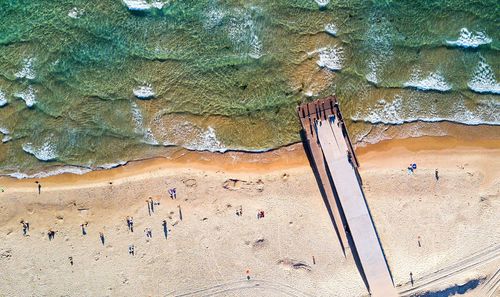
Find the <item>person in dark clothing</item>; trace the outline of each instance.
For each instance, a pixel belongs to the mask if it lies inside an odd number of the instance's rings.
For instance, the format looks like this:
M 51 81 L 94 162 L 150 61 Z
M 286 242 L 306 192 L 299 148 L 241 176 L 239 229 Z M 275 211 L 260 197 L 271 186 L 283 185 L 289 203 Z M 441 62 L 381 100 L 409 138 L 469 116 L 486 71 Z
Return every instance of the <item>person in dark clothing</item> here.
M 439 180 L 439 176 L 438 169 L 435 169 L 435 178 L 437 182 Z

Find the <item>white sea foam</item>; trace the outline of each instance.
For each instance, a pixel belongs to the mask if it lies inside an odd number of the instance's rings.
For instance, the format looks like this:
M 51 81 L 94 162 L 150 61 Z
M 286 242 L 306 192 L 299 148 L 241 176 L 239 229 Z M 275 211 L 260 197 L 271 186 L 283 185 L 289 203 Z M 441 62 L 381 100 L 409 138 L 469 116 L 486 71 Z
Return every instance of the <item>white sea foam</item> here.
M 23 64 L 22 69 L 14 75 L 18 78 L 25 78 L 29 80 L 32 80 L 36 78 L 36 74 L 34 70 L 34 65 L 33 65 L 36 60 L 35 58 L 32 57 L 23 59 Z
M 125 161 L 119 161 L 115 163 L 109 163 L 98 165 L 97 164 L 96 168 L 101 169 L 110 169 L 122 166 L 127 164 L 129 162 Z
M 122 0 L 129 10 L 136 11 L 144 11 L 149 10 L 153 8 L 160 9 L 162 9 L 165 4 L 164 2 L 155 0 L 154 1 L 138 0 Z
M 6 135 L 10 134 L 10 132 L 7 128 L 1 127 L 0 128 L 0 133 Z
M 0 107 L 1 107 L 5 106 L 8 102 L 5 94 L 1 89 L 0 92 Z
M 496 79 L 494 72 L 491 66 L 486 63 L 485 61 L 481 60 L 476 67 L 474 71 L 473 76 L 469 82 L 468 81 L 468 86 L 472 91 L 480 93 L 485 93 L 500 94 L 500 83 Z
M 241 9 L 234 9 L 231 13 L 226 29 L 226 33 L 236 50 L 255 59 L 259 59 L 263 54 L 263 44 L 258 34 L 255 23 L 249 11 Z M 251 9 L 258 11 L 258 7 L 252 7 Z
M 320 6 L 318 7 L 323 8 L 325 7 L 329 4 L 330 0 L 313 0 Z
M 366 80 L 374 84 L 378 84 L 378 77 L 377 72 L 378 74 L 378 69 L 380 68 L 380 64 L 377 59 L 373 59 L 368 62 L 369 73 L 365 75 Z
M 77 19 L 81 17 L 84 13 L 85 11 L 84 9 L 80 9 L 76 7 L 74 7 L 67 13 L 68 17 L 75 19 Z
M 2 143 L 5 143 L 13 139 L 12 138 L 9 134 L 10 134 L 10 132 L 7 128 L 1 127 L 0 128 L 0 134 L 3 134 L 2 141 Z
M 327 24 L 326 24 L 324 28 L 327 33 L 333 36 L 337 36 L 338 30 L 337 26 L 335 24 L 331 23 Z
M 60 167 L 53 170 L 48 171 L 44 171 L 30 175 L 25 173 L 17 172 L 6 174 L 5 175 L 15 178 L 19 179 L 36 178 L 40 178 L 69 173 L 71 174 L 82 175 L 86 173 L 91 172 L 92 170 L 88 168 L 77 167 L 71 166 L 63 166 L 65 167 Z
M 223 19 L 225 15 L 225 13 L 222 9 L 218 8 L 210 8 L 206 13 L 204 17 L 203 23 L 206 30 L 210 30 L 222 24 Z
M 392 37 L 395 30 L 389 21 L 385 17 L 374 14 L 370 16 L 370 26 L 364 37 L 364 47 L 368 49 L 371 54 L 368 60 L 367 67 L 367 73 L 364 77 L 370 82 L 377 85 L 380 82 L 379 73 L 382 67 L 389 62 L 393 55 Z
M 319 60 L 316 62 L 318 66 L 327 68 L 333 71 L 337 71 L 342 69 L 342 64 L 344 59 L 343 56 L 343 51 L 341 47 L 333 46 L 331 47 L 318 49 L 316 52 L 319 54 Z
M 141 86 L 139 86 L 133 89 L 133 93 L 137 98 L 142 99 L 150 99 L 154 97 L 155 95 L 155 93 L 151 85 L 149 84 L 145 84 Z
M 261 41 L 260 41 L 258 36 L 254 34 L 252 37 L 250 44 L 251 46 L 249 56 L 255 59 L 260 59 L 258 58 L 262 57 L 262 50 L 263 46 Z
M 209 127 L 204 131 L 195 139 L 189 143 L 185 145 L 185 148 L 191 150 L 203 151 L 218 152 L 224 152 L 228 150 L 218 139 L 214 129 L 211 127 Z
M 434 90 L 443 92 L 451 90 L 451 86 L 447 83 L 445 79 L 439 71 L 435 72 L 431 72 L 426 78 L 421 79 L 421 71 L 415 70 L 412 74 L 410 80 L 403 85 L 406 87 L 411 87 L 426 91 L 429 90 Z
M 470 125 L 478 125 L 482 124 L 493 125 L 500 125 L 500 106 L 493 101 L 485 101 L 471 109 L 467 105 L 464 100 L 457 100 L 445 111 L 442 110 L 438 112 L 436 106 L 431 104 L 427 106 L 417 105 L 416 100 L 410 100 L 404 101 L 400 95 L 394 97 L 391 101 L 384 99 L 380 99 L 375 106 L 359 111 L 350 118 L 354 121 L 365 122 L 372 124 L 378 124 L 399 125 L 404 123 L 419 122 L 437 122 L 446 121 L 460 123 Z
M 149 128 L 145 128 L 144 125 L 144 121 L 142 113 L 139 106 L 134 102 L 132 102 L 132 118 L 135 126 L 134 129 L 136 133 L 141 134 L 143 135 L 143 139 L 142 141 L 147 144 L 154 145 L 158 145 L 160 144 L 156 139 L 151 129 Z
M 39 160 L 44 161 L 48 161 L 55 160 L 58 156 L 56 151 L 56 147 L 52 142 L 48 141 L 46 141 L 43 145 L 39 146 L 37 146 L 32 143 L 26 143 L 22 145 L 23 150 L 28 153 L 33 155 L 34 156 Z
M 37 103 L 36 92 L 37 92 L 30 84 L 27 89 L 21 92 L 15 94 L 15 96 L 25 101 L 25 102 L 28 107 L 32 107 Z
M 479 31 L 473 32 L 470 31 L 466 28 L 462 28 L 460 31 L 460 35 L 458 39 L 453 41 L 448 41 L 447 39 L 446 43 L 453 46 L 457 46 L 467 48 L 472 47 L 470 48 L 475 48 L 481 45 L 488 44 L 492 42 L 492 39 L 489 37 L 483 32 L 477 32 Z

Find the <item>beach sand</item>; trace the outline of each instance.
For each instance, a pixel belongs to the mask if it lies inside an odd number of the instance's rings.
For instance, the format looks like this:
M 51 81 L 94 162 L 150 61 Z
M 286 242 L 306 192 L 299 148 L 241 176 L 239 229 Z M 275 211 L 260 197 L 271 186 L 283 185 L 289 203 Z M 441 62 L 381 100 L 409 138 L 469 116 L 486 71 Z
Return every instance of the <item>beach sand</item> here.
M 221 154 L 182 152 L 175 156 L 131 163 L 120 168 L 94 172 L 81 176 L 67 174 L 38 180 L 42 186 L 40 195 L 34 180 L 17 180 L 0 177 L 0 185 L 4 190 L 0 195 L 0 296 L 364 296 L 368 295 L 349 249 L 344 255 L 301 143 L 262 154 L 227 153 Z M 400 292 L 410 289 L 410 272 L 416 289 L 437 291 L 475 279 L 489 278 L 500 266 L 499 248 L 500 244 L 500 140 L 462 140 L 452 137 L 422 137 L 410 139 L 385 141 L 357 149 L 364 191 L 395 283 Z M 149 216 L 146 200 L 150 197 L 159 203 Z M 23 236 L 20 220 L 27 220 L 30 224 L 29 236 Z M 128 215 L 134 218 L 134 233 L 129 232 L 125 219 Z M 410 176 L 405 169 L 411 163 L 417 163 L 418 169 Z M 177 199 L 170 199 L 167 190 L 176 187 Z M 162 220 L 168 221 L 168 238 L 163 235 Z M 80 224 L 88 222 L 87 235 L 82 235 Z M 56 230 L 55 239 L 48 241 L 48 229 Z M 135 245 L 135 255 L 128 255 L 129 245 Z M 265 210 L 265 218 L 257 219 L 258 210 Z M 152 228 L 152 238 L 148 239 L 143 231 Z M 483 292 L 481 283 L 470 295 Z M 240 206 L 244 212 L 241 216 L 235 215 Z M 435 169 L 439 170 L 439 181 L 435 180 Z M 104 234 L 104 245 L 99 238 L 99 232 Z

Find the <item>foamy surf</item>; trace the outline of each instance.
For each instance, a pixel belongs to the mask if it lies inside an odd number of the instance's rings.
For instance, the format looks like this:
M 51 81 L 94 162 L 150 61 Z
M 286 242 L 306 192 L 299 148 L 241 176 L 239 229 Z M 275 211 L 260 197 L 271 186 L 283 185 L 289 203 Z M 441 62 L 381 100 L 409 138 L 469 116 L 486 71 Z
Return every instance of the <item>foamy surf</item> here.
M 21 92 L 15 94 L 15 97 L 19 98 L 25 101 L 26 106 L 30 108 L 34 106 L 37 102 L 36 93 L 37 92 L 30 84 L 27 89 Z
M 322 48 L 316 51 L 319 56 L 319 60 L 316 62 L 318 66 L 322 68 L 326 68 L 333 71 L 337 71 L 342 69 L 342 64 L 344 59 L 343 55 L 343 51 L 341 47 L 333 46 L 332 47 Z
M 467 48 L 475 48 L 492 42 L 492 39 L 483 32 L 478 31 L 474 32 L 469 31 L 467 28 L 462 28 L 460 31 L 460 35 L 458 39 L 453 41 L 446 40 L 447 45 L 462 47 Z
M 338 32 L 338 29 L 336 25 L 332 23 L 328 23 L 330 24 L 326 24 L 324 28 L 327 33 L 331 35 L 336 37 Z
M 137 98 L 142 99 L 150 99 L 154 97 L 155 95 L 155 93 L 151 85 L 149 84 L 145 84 L 141 86 L 139 86 L 133 89 L 133 93 Z
M 85 10 L 84 9 L 80 9 L 76 7 L 74 7 L 68 12 L 67 16 L 74 19 L 78 19 L 84 14 Z
M 16 77 L 20 79 L 21 78 L 25 78 L 29 80 L 32 80 L 36 78 L 36 74 L 34 69 L 34 65 L 33 65 L 36 60 L 35 58 L 32 57 L 23 59 L 23 64 L 22 69 L 15 74 Z
M 330 0 L 314 0 L 318 5 L 321 8 L 325 8 L 330 2 Z
M 71 174 L 82 175 L 84 174 L 92 171 L 92 169 L 79 167 L 69 166 L 62 166 L 64 167 L 59 167 L 55 169 L 47 171 L 43 171 L 33 174 L 28 174 L 20 172 L 16 172 L 12 173 L 4 174 L 4 176 L 9 176 L 17 179 L 21 179 L 42 178 L 47 177 L 64 174 Z
M 5 143 L 11 140 L 13 138 L 9 135 L 10 133 L 10 132 L 7 128 L 1 127 L 0 128 L 0 135 L 1 133 L 3 135 L 2 139 L 2 143 Z
M 447 83 L 445 79 L 439 71 L 435 72 L 431 72 L 428 76 L 422 79 L 421 76 L 421 71 L 417 70 L 413 72 L 413 73 L 409 81 L 403 84 L 406 87 L 412 87 L 421 90 L 427 91 L 432 90 L 444 92 L 451 90 L 451 86 Z
M 165 3 L 160 1 L 154 0 L 155 1 L 135 0 L 122 0 L 122 2 L 126 5 L 129 10 L 134 11 L 144 11 L 149 10 L 153 8 L 160 9 L 162 9 L 165 4 Z
M 485 101 L 478 105 L 475 110 L 471 110 L 463 100 L 457 100 L 453 105 L 449 107 L 448 113 L 438 116 L 443 112 L 436 112 L 436 106 L 430 105 L 426 107 L 415 105 L 413 101 L 404 101 L 401 96 L 396 96 L 390 101 L 384 99 L 380 99 L 375 106 L 370 107 L 363 111 L 359 111 L 350 118 L 355 122 L 364 122 L 372 124 L 400 125 L 405 123 L 420 122 L 441 122 L 446 121 L 469 125 L 500 125 L 500 106 L 493 101 Z
M 147 144 L 154 145 L 159 145 L 160 143 L 156 139 L 153 134 L 151 128 L 145 128 L 144 125 L 144 121 L 142 113 L 139 106 L 134 102 L 132 102 L 132 119 L 134 123 L 134 131 L 138 134 L 142 135 L 143 137 L 142 142 Z
M 364 46 L 369 49 L 370 54 L 367 65 L 367 74 L 365 75 L 365 79 L 372 84 L 378 85 L 379 81 L 379 73 L 383 66 L 387 64 L 393 55 L 393 50 L 391 32 L 393 31 L 393 27 L 389 21 L 386 18 L 377 16 L 370 16 L 370 27 L 364 37 Z
M 491 66 L 486 63 L 485 61 L 481 60 L 476 67 L 474 71 L 473 75 L 471 79 L 468 83 L 468 87 L 473 91 L 479 93 L 485 93 L 500 94 L 500 83 L 497 82 L 495 75 Z
M 6 105 L 7 105 L 8 102 L 5 94 L 1 89 L 0 91 L 0 107 L 2 107 Z
M 40 146 L 37 146 L 30 142 L 31 143 L 26 143 L 22 145 L 22 148 L 25 152 L 30 154 L 36 157 L 38 160 L 43 161 L 50 161 L 54 160 L 58 157 L 55 146 L 52 142 L 46 141 L 45 143 Z

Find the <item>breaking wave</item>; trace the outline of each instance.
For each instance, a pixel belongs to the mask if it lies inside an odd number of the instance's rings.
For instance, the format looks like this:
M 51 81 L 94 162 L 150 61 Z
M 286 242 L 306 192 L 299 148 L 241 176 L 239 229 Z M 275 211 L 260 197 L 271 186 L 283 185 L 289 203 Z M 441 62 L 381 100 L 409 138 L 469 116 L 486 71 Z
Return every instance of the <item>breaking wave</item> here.
M 488 44 L 492 42 L 492 39 L 485 34 L 486 33 L 475 31 L 477 32 L 472 32 L 470 31 L 466 28 L 462 28 L 460 31 L 460 35 L 458 39 L 453 41 L 448 41 L 447 39 L 446 43 L 449 45 L 467 48 L 475 48 L 481 45 L 483 45 Z
M 439 116 L 436 107 L 431 105 L 427 107 L 415 106 L 410 102 L 405 102 L 401 96 L 395 96 L 391 102 L 384 99 L 380 99 L 375 106 L 367 108 L 366 111 L 360 111 L 350 118 L 356 122 L 364 122 L 372 124 L 380 124 L 397 125 L 414 122 L 439 122 L 446 121 L 470 125 L 500 125 L 500 104 L 494 101 L 483 101 L 479 103 L 475 110 L 470 110 L 463 100 L 457 100 L 446 114 Z
M 37 92 L 30 84 L 26 90 L 15 94 L 15 96 L 25 101 L 26 105 L 30 108 L 34 106 L 37 102 L 36 93 Z
M 468 87 L 473 91 L 479 93 L 485 93 L 500 94 L 500 83 L 497 82 L 495 75 L 491 66 L 486 63 L 485 61 L 481 60 L 476 67 L 474 71 L 473 76 L 468 83 Z
M 0 90 L 0 107 L 2 107 L 6 105 L 7 105 L 8 102 L 6 96 L 4 92 Z
M 133 93 L 137 98 L 142 99 L 150 99 L 154 97 L 155 95 L 155 93 L 151 85 L 149 84 L 145 84 L 141 86 L 139 86 L 133 89 Z
M 32 80 L 36 78 L 36 74 L 34 70 L 34 66 L 33 65 L 36 60 L 35 58 L 31 57 L 29 58 L 25 58 L 23 61 L 23 68 L 14 75 L 18 78 L 25 78 L 29 80 Z
M 447 83 L 445 79 L 440 72 L 432 72 L 425 78 L 421 79 L 421 71 L 417 70 L 413 72 L 413 73 L 409 81 L 403 84 L 406 87 L 412 87 L 417 89 L 426 91 L 430 90 L 434 90 L 444 92 L 451 90 L 451 86 Z
M 319 6 L 320 8 L 324 8 L 329 4 L 330 0 L 314 0 Z
M 38 160 L 43 161 L 51 161 L 55 160 L 58 156 L 56 150 L 56 145 L 49 141 L 46 141 L 45 143 L 40 146 L 37 146 L 30 142 L 31 143 L 26 143 L 22 145 L 22 148 L 25 152 L 30 154 L 36 157 Z
M 331 23 L 327 24 L 326 24 L 324 28 L 327 33 L 333 36 L 337 36 L 338 30 L 337 26 L 335 24 Z
M 129 10 L 134 11 L 146 11 L 151 9 L 154 8 L 158 9 L 162 9 L 165 4 L 166 3 L 156 0 L 152 1 L 140 0 L 122 0 Z
M 322 68 L 326 68 L 330 70 L 335 71 L 341 70 L 344 59 L 343 49 L 341 47 L 333 46 L 332 47 L 322 48 L 315 51 L 319 56 L 319 60 L 315 63 Z

